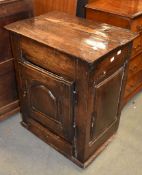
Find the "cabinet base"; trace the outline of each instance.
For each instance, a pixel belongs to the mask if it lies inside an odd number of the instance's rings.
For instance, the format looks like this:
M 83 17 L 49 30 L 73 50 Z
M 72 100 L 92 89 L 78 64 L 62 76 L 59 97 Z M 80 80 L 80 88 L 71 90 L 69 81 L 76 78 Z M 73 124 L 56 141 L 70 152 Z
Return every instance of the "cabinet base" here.
M 93 155 L 86 161 L 83 163 L 75 158 L 74 156 L 73 158 L 73 146 L 61 138 L 57 136 L 56 136 L 52 133 L 46 128 L 45 128 L 35 121 L 31 119 L 28 122 L 28 124 L 22 121 L 21 124 L 24 127 L 30 131 L 35 135 L 37 136 L 41 139 L 46 143 L 62 154 L 69 159 L 74 163 L 80 167 L 83 168 L 87 168 L 96 158 L 107 146 L 112 140 L 115 135 L 115 134 L 110 137 Z
M 19 104 L 19 100 L 17 100 L 9 104 L 8 105 L 1 108 L 0 109 L 0 121 L 4 120 L 8 118 L 12 115 L 18 112 L 19 112 L 20 109 Z

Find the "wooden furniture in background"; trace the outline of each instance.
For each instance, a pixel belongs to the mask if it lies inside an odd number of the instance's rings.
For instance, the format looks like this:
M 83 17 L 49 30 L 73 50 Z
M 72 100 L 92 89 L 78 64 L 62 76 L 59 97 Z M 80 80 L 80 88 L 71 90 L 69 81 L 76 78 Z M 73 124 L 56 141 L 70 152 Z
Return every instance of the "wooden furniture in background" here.
M 35 15 L 37 15 L 37 16 L 48 12 L 51 11 L 56 10 L 66 12 L 73 15 L 76 15 L 77 1 L 78 0 L 41 0 L 43 1 L 39 0 L 33 0 L 34 4 L 35 11 Z
M 9 39 L 9 34 L 4 28 L 4 26 L 10 23 L 14 22 L 18 20 L 24 19 L 31 16 L 31 6 L 30 1 L 20 0 L 4 0 L 0 1 L 0 120 L 1 120 L 18 111 L 19 109 L 19 102 L 17 94 L 17 90 L 15 78 L 14 68 L 13 61 L 13 57 L 11 51 Z
M 71 14 L 75 16 L 78 15 L 76 16 L 84 17 L 85 15 L 85 6 L 88 2 L 88 0 L 33 0 L 34 7 L 35 11 L 35 15 L 37 16 L 51 11 L 56 11 L 54 10 L 65 12 Z
M 36 18 L 15 23 L 5 27 L 11 31 L 13 53 L 16 60 L 16 67 L 21 105 L 21 110 L 23 118 L 22 124 L 28 129 L 81 167 L 85 167 L 90 164 L 93 160 L 105 147 L 109 140 L 116 132 L 118 128 L 121 111 L 121 105 L 125 82 L 128 59 L 129 59 L 133 40 L 135 36 L 127 30 L 99 23 L 90 22 L 84 19 L 74 18 L 66 14 L 57 12 L 37 17 Z
M 128 29 L 129 29 L 134 32 L 138 32 L 139 36 L 135 39 L 133 46 L 132 56 L 129 64 L 129 68 L 127 84 L 125 92 L 124 100 L 124 104 L 125 104 L 137 93 L 141 90 L 142 90 L 142 1 L 138 0 L 104 0 L 95 0 L 95 1 L 91 3 L 86 6 L 87 10 L 87 14 L 86 17 L 87 19 L 91 19 L 95 21 L 99 21 L 102 22 L 121 27 Z

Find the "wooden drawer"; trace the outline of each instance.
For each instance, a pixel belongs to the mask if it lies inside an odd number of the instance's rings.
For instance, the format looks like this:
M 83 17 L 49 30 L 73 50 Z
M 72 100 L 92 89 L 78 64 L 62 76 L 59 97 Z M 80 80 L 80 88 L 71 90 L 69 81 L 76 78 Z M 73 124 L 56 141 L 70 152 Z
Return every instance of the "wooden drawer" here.
M 142 33 L 142 17 L 138 17 L 140 18 L 137 18 L 133 20 L 132 21 L 131 26 L 131 30 L 134 32 Z
M 136 73 L 142 70 L 142 53 L 132 59 L 130 60 L 129 67 L 128 78 L 129 78 L 133 77 Z
M 39 66 L 43 68 L 59 75 L 73 78 L 75 75 L 75 61 L 73 57 L 67 55 L 57 51 L 56 50 L 49 47 L 45 47 L 45 46 L 31 40 L 30 39 L 22 38 L 21 41 L 21 47 L 22 51 L 23 61 L 28 61 Z
M 140 35 L 134 40 L 133 44 L 132 55 L 131 57 L 135 57 L 137 55 L 142 52 L 142 36 Z
M 128 55 L 128 48 L 125 47 L 125 48 L 118 50 L 114 52 L 110 55 L 109 54 L 108 58 L 102 61 L 98 64 L 96 65 L 95 80 L 96 81 L 101 81 L 106 78 L 111 74 L 112 74 L 120 68 L 124 63 L 126 59 L 126 55 Z
M 1 108 L 17 100 L 18 99 L 17 94 L 16 82 L 14 70 L 13 59 L 6 61 L 2 63 L 0 63 L 0 108 Z
M 10 13 L 12 9 L 10 5 L 11 4 L 7 4 L 7 6 L 2 9 L 6 8 L 9 13 L 7 14 L 3 14 L 5 15 L 0 18 L 0 61 L 4 61 L 3 60 L 12 58 L 11 48 L 10 47 L 9 32 L 4 29 L 4 26 L 11 23 L 15 22 L 15 21 L 27 18 L 29 15 L 29 14 L 26 9 L 25 11 L 20 11 L 20 13 L 17 5 L 17 12 L 15 9 L 15 13 L 13 10 L 13 14 L 8 14 Z M 0 14 L 0 16 L 2 12 L 1 10 Z M 21 7 L 20 10 L 22 10 Z M 22 1 L 21 3 L 23 3 Z M 1 6 L 0 8 L 2 8 Z M 9 12 L 8 10 L 9 8 Z M 13 5 L 14 7 L 14 4 Z
M 10 47 L 9 34 L 7 31 L 0 27 L 0 62 L 4 61 L 4 60 L 12 58 L 12 55 Z
M 125 99 L 129 98 L 129 96 L 133 96 L 133 94 L 134 94 L 141 89 L 142 85 L 142 70 L 140 70 L 140 71 L 136 73 L 136 74 L 131 77 L 128 78 L 126 87 L 125 92 L 125 97 L 124 95 Z
M 89 19 L 97 21 L 102 22 L 116 26 L 124 28 L 129 29 L 134 32 L 142 33 L 142 18 L 141 16 L 136 18 L 130 18 L 132 17 L 125 15 L 127 16 L 122 16 L 118 14 L 116 13 L 118 12 L 109 12 L 109 10 L 107 8 L 103 10 L 98 10 L 94 4 L 94 6 L 90 4 L 89 3 L 86 7 L 86 18 Z
M 142 88 L 142 53 L 140 54 L 139 55 L 135 57 L 130 60 L 129 65 L 128 77 L 126 87 L 125 89 L 124 102 L 125 103 Z
M 105 23 L 120 27 L 128 29 L 130 29 L 130 24 L 131 24 L 129 19 L 124 17 L 119 16 L 119 15 L 114 14 L 105 12 L 92 9 L 88 6 L 86 6 L 87 10 L 86 11 L 86 18 L 89 19 L 96 21 Z

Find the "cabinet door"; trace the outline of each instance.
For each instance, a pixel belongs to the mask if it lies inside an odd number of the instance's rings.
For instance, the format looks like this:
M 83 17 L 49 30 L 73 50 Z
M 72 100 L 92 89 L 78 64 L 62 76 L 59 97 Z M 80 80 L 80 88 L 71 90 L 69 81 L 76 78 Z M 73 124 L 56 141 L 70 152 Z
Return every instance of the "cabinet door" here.
M 72 141 L 73 127 L 73 93 L 74 85 L 72 81 L 68 81 L 56 75 L 44 70 L 34 66 L 27 64 L 23 64 L 19 63 L 20 70 L 20 74 L 22 86 L 21 90 L 23 95 L 22 98 L 22 112 L 24 115 L 24 120 L 29 118 L 30 117 L 37 121 L 44 126 L 56 134 L 56 133 L 60 136 L 69 141 Z
M 91 140 L 93 139 L 97 139 L 97 137 L 98 137 L 110 128 L 117 120 L 118 111 L 120 95 L 122 86 L 122 82 L 123 78 L 124 70 L 125 69 L 121 68 L 111 76 L 103 81 L 97 84 L 95 84 L 94 91 L 94 105 L 92 114 L 91 133 Z

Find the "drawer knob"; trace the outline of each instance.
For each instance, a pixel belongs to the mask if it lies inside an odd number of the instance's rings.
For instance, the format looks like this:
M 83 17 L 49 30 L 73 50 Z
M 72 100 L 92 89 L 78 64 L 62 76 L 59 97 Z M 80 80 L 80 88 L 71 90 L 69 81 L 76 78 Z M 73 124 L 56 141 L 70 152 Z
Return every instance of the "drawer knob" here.
M 142 25 L 140 24 L 141 25 L 137 25 L 137 27 L 136 27 L 138 32 L 142 32 Z
M 25 90 L 23 94 L 23 97 L 26 97 L 27 95 L 27 91 Z
M 106 75 L 106 71 L 104 71 L 103 74 Z
M 105 71 L 101 72 L 101 74 L 99 76 L 99 78 L 101 78 L 105 77 L 107 72 Z
M 115 59 L 115 57 L 112 57 L 110 60 L 110 62 L 113 62 Z
M 117 53 L 117 55 L 120 55 L 122 52 L 120 49 Z
M 138 45 L 133 48 L 136 50 L 137 50 L 141 48 L 141 44 L 139 43 Z

